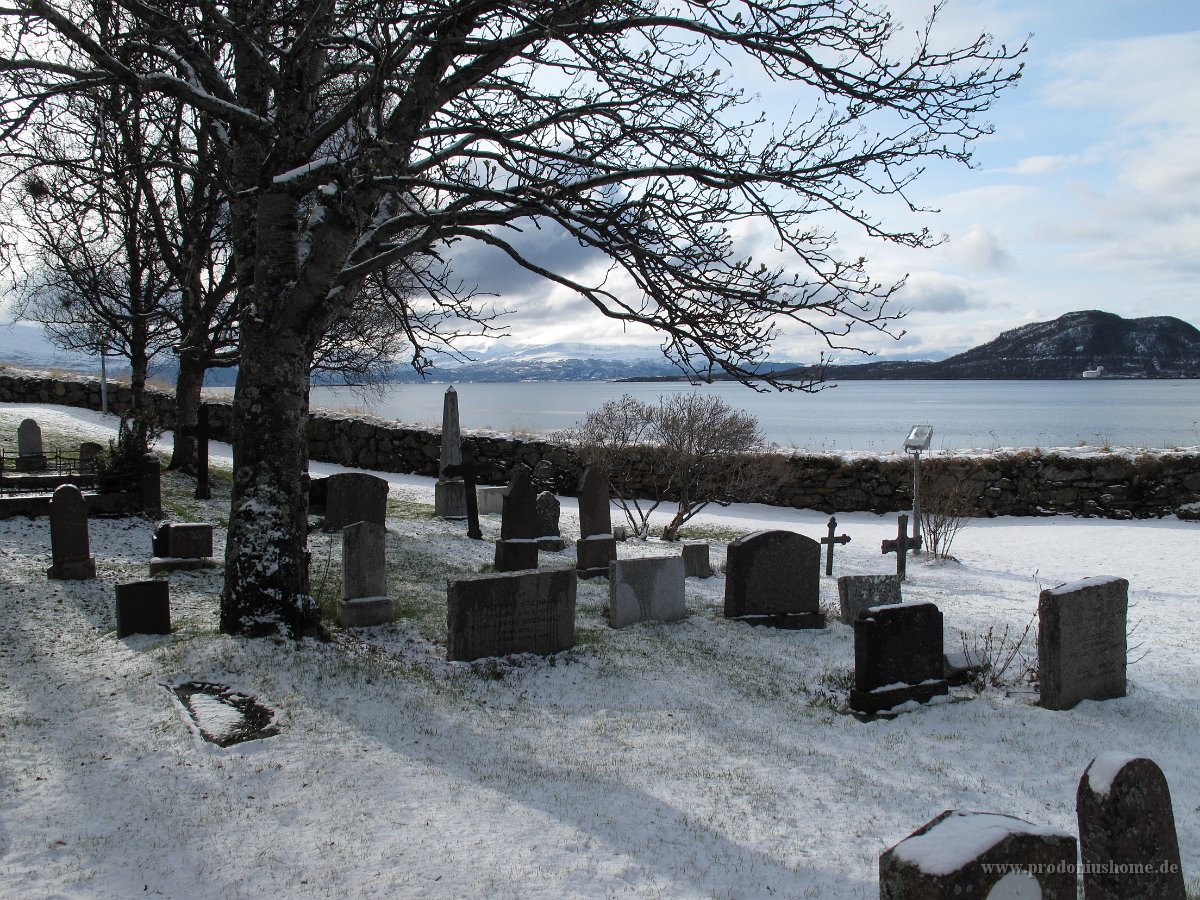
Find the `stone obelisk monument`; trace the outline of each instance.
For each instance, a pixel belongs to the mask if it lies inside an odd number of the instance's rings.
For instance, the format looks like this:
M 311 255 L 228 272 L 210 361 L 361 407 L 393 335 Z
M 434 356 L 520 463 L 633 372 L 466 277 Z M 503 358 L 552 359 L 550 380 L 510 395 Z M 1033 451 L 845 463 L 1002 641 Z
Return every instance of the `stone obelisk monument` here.
M 444 401 L 440 458 L 438 471 L 439 477 L 435 485 L 435 514 L 445 519 L 460 520 L 466 518 L 465 484 L 461 477 L 448 477 L 443 474 L 447 466 L 462 466 L 461 434 L 457 391 L 451 385 L 445 392 Z

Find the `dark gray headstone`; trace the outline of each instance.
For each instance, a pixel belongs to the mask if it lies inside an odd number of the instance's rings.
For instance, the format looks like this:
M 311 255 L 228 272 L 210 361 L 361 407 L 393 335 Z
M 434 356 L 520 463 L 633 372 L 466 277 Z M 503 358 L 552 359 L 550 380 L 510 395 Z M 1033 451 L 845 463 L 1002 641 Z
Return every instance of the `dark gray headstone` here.
M 146 634 L 167 634 L 171 633 L 170 614 L 169 583 L 161 580 L 149 580 L 116 585 L 116 615 L 117 635 L 119 639 L 135 633 Z
M 585 579 L 608 576 L 611 563 L 617 558 L 615 538 L 609 536 L 598 535 L 581 539 L 576 542 L 577 566 L 578 577 Z
M 361 521 L 372 522 L 381 526 L 385 524 L 388 493 L 388 483 L 385 479 L 365 473 L 351 473 L 334 474 L 326 479 L 325 513 L 321 528 L 327 532 L 339 531 L 344 527 Z
M 684 563 L 682 557 L 616 560 L 611 563 L 609 578 L 610 596 L 608 625 L 613 628 L 619 628 L 642 621 L 677 621 L 686 617 Z
M 1102 700 L 1126 696 L 1126 678 L 1128 583 L 1126 579 L 1101 575 L 1041 591 L 1038 607 L 1039 618 L 1038 659 L 1041 705 L 1051 710 L 1066 710 L 1085 699 Z
M 1076 840 L 1072 835 L 1005 815 L 947 810 L 881 855 L 879 863 L 880 900 L 1064 900 L 1076 900 Z
M 500 540 L 495 543 L 494 567 L 497 572 L 513 572 L 537 568 L 539 559 L 539 545 L 536 540 L 524 539 L 517 540 Z
M 874 714 L 911 701 L 923 703 L 935 696 L 949 693 L 944 674 L 943 629 L 942 614 L 933 603 L 918 602 L 873 607 L 860 613 L 853 623 L 855 638 L 855 687 L 850 693 L 850 707 L 858 713 Z
M 342 549 L 343 577 L 342 596 L 337 605 L 338 621 L 344 627 L 370 627 L 394 621 L 394 608 L 387 591 L 386 553 L 385 549 L 386 531 L 384 526 L 371 522 L 359 522 L 344 527 Z
M 608 477 L 601 467 L 590 464 L 585 470 L 580 483 L 578 501 L 579 505 L 580 533 L 582 539 L 596 536 L 612 537 L 612 529 Z
M 558 551 L 564 549 L 566 543 L 561 539 L 560 524 L 561 505 L 556 496 L 550 491 L 543 491 L 537 495 L 536 504 L 538 523 L 538 541 L 540 549 L 548 551 Z
M 536 491 L 533 486 L 530 470 L 527 466 L 518 463 L 513 467 L 508 487 L 504 496 L 501 529 L 501 540 L 535 540 L 541 535 Z
M 724 609 L 724 616 L 749 622 L 788 628 L 819 628 L 824 626 L 824 616 L 819 612 L 820 570 L 820 546 L 818 542 L 789 530 L 760 531 L 742 537 L 728 544 Z
M 682 545 L 681 556 L 684 564 L 685 576 L 690 577 L 707 578 L 712 576 L 713 572 L 710 561 L 710 549 L 708 543 L 689 543 Z
M 1185 900 L 1186 892 L 1169 788 L 1161 769 L 1149 758 L 1109 752 L 1094 758 L 1080 780 L 1076 797 L 1085 900 Z
M 84 498 L 78 487 L 69 484 L 58 487 L 51 498 L 49 511 L 52 552 L 52 564 L 46 573 L 50 579 L 81 580 L 94 578 L 96 574 L 95 561 L 90 554 L 87 508 Z
M 153 536 L 153 554 L 158 557 L 169 557 L 185 559 L 198 559 L 213 556 L 213 525 L 206 523 L 162 523 L 156 529 Z
M 439 477 L 435 485 L 435 514 L 443 518 L 455 520 L 466 518 L 466 488 L 462 477 L 447 477 L 441 474 L 446 468 L 462 464 L 460 419 L 457 393 L 452 385 L 446 389 L 444 397 L 441 443 L 438 471 Z
M 448 581 L 448 659 L 467 661 L 485 657 L 522 653 L 549 655 L 569 649 L 574 645 L 574 627 L 577 578 L 570 569 L 533 571 L 511 574 L 475 576 Z
M 46 468 L 46 464 L 40 427 L 34 419 L 26 418 L 19 424 L 17 433 L 18 453 L 17 468 L 23 471 L 33 471 Z
M 97 470 L 99 462 L 103 456 L 104 450 L 100 444 L 93 442 L 83 442 L 79 446 L 80 471 L 84 473 L 92 473 Z
M 840 603 L 840 621 L 847 624 L 852 624 L 858 613 L 870 607 L 891 604 L 897 604 L 902 602 L 900 577 L 890 575 L 860 575 L 842 576 L 837 579 Z
M 328 477 L 310 477 L 309 484 L 309 513 L 323 515 L 324 513 L 327 496 L 328 486 Z

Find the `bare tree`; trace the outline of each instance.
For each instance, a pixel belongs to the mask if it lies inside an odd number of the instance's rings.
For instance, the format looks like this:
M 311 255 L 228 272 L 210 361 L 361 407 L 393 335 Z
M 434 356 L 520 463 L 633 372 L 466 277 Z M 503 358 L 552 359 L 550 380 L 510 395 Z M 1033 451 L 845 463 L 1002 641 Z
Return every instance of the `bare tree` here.
M 927 555 L 935 559 L 952 559 L 950 553 L 955 537 L 978 510 L 978 504 L 971 492 L 966 467 L 948 460 L 928 460 L 922 470 L 920 514 Z
M 232 190 L 230 226 L 242 310 L 239 377 L 234 404 L 234 479 L 221 624 L 229 632 L 306 634 L 318 625 L 306 564 L 305 432 L 309 371 L 317 340 L 353 308 L 367 274 L 401 263 L 420 275 L 453 243 L 470 242 L 500 249 L 519 265 L 588 299 L 602 315 L 659 329 L 667 356 L 701 378 L 722 371 L 750 380 L 781 322 L 799 324 L 837 345 L 854 325 L 886 329 L 896 316 L 884 305 L 898 286 L 872 281 L 862 259 L 840 259 L 831 233 L 815 225 L 814 214 L 839 215 L 878 239 L 916 246 L 932 243 L 926 231 L 887 227 L 866 204 L 874 194 L 903 199 L 928 159 L 969 160 L 971 141 L 990 130 L 979 118 L 999 92 L 1018 77 L 1017 49 L 995 48 L 985 36 L 961 48 L 939 49 L 932 38 L 933 15 L 904 53 L 892 17 L 853 0 L 801 5 L 787 0 L 685 0 L 670 7 L 651 0 L 425 0 L 415 3 L 310 0 L 187 4 L 173 0 L 15 0 L 4 7 L 0 140 L 21 129 L 47 97 L 117 83 L 143 96 L 176 98 L 223 121 Z M 609 261 L 624 279 L 589 280 L 527 257 L 511 239 L 514 229 L 535 225 L 564 233 Z M 792 121 L 768 122 L 728 72 L 754 66 L 808 108 Z M 732 230 L 751 216 L 767 224 L 785 258 L 777 265 L 756 262 L 740 249 Z M 112 34 L 95 27 L 95 5 L 115 5 L 129 21 Z M 444 303 L 461 301 L 424 282 Z

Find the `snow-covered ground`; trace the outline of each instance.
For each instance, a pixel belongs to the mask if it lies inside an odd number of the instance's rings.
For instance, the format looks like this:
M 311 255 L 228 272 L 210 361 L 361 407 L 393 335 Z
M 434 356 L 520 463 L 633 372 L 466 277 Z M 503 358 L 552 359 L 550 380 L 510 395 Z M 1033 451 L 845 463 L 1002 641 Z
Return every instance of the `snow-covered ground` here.
M 1032 687 L 990 690 L 869 724 L 841 712 L 853 667 L 853 630 L 833 620 L 823 632 L 779 632 L 723 620 L 723 576 L 687 582 L 688 619 L 612 630 L 605 625 L 606 581 L 580 583 L 575 649 L 558 656 L 450 665 L 445 660 L 445 577 L 489 564 L 493 545 L 467 540 L 464 527 L 433 519 L 431 479 L 383 473 L 392 485 L 388 540 L 390 589 L 402 615 L 396 624 L 301 644 L 229 638 L 217 631 L 220 570 L 171 575 L 173 635 L 115 638 L 114 584 L 145 577 L 153 523 L 145 519 L 92 520 L 91 539 L 100 577 L 89 582 L 48 582 L 49 523 L 19 518 L 0 524 L 0 896 L 9 897 L 782 897 L 876 897 L 878 854 L 945 809 L 992 811 L 1075 832 L 1075 786 L 1091 758 L 1106 750 L 1144 754 L 1159 762 L 1171 787 L 1185 873 L 1193 891 L 1200 882 L 1199 671 L 1196 665 L 1200 525 L 1169 520 L 997 519 L 970 523 L 953 544 L 958 564 L 910 563 L 905 598 L 935 601 L 945 615 L 947 650 L 991 632 L 1021 633 L 1035 612 L 1039 589 L 1090 575 L 1122 575 L 1130 580 L 1135 651 L 1126 698 L 1053 712 L 1038 708 Z M 187 681 L 215 681 L 255 696 L 278 712 L 279 735 L 222 749 L 199 739 L 168 686 Z M 719 564 L 729 537 L 768 526 L 820 536 L 828 517 L 820 513 L 743 505 L 701 516 Z M 878 547 L 895 533 L 895 517 L 846 512 L 837 521 L 853 541 L 837 550 L 835 574 L 888 572 L 894 564 Z M 49 444 L 112 436 L 115 421 L 80 409 L 0 405 L 0 433 L 11 434 L 26 414 L 40 421 Z M 187 479 L 165 475 L 167 506 L 176 519 L 223 521 L 229 488 L 218 472 L 213 502 L 192 502 Z M 328 602 L 339 586 L 339 539 L 316 533 L 312 539 L 314 587 Z M 627 542 L 622 556 L 669 554 L 677 548 Z M 564 535 L 576 535 L 576 506 L 563 502 Z M 546 567 L 571 567 L 569 551 L 541 555 Z M 836 580 L 822 578 L 822 604 L 836 608 Z M 486 516 L 485 538 L 498 536 L 498 517 Z

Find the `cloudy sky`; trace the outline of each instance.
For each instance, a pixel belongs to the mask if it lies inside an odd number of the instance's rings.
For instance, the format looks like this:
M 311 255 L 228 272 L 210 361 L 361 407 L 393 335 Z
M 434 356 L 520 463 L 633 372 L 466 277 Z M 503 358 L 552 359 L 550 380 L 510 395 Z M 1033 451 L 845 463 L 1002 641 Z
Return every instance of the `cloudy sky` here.
M 911 251 L 868 241 L 842 227 L 837 232 L 848 256 L 866 255 L 877 280 L 910 275 L 902 300 L 911 311 L 902 324 L 907 334 L 899 341 L 864 332 L 860 344 L 887 356 L 939 356 L 961 351 L 1026 322 L 1047 320 L 1073 310 L 1100 309 L 1128 316 L 1170 315 L 1200 325 L 1200 2 L 1180 0 L 950 0 L 937 33 L 946 41 L 967 43 L 982 30 L 1011 46 L 1031 35 L 1023 80 L 999 99 L 989 116 L 996 133 L 976 146 L 975 167 L 932 166 L 914 191 L 914 200 L 940 212 L 911 220 L 949 238 L 934 250 Z M 556 289 L 479 257 L 462 261 L 459 268 L 499 295 L 499 302 L 512 310 L 509 343 L 654 341 L 652 334 L 622 335 L 620 328 Z M 773 356 L 790 359 L 812 358 L 817 344 L 799 330 L 784 335 Z M 903 22 L 918 26 L 929 10 L 927 0 L 893 0 L 888 5 Z M 560 261 L 578 249 L 543 235 Z

